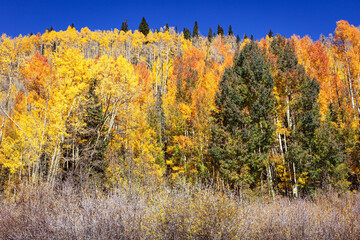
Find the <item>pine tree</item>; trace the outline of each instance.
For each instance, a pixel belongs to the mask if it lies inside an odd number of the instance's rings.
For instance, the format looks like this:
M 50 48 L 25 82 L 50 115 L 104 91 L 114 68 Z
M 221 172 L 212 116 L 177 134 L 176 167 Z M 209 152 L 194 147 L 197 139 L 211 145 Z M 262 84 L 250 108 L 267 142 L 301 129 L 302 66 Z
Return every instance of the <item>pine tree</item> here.
M 329 119 L 326 121 L 322 122 L 320 126 L 316 129 L 315 136 L 314 141 L 313 139 L 314 155 L 309 170 L 308 169 L 310 183 L 309 190 L 323 189 L 326 190 L 328 189 L 329 185 L 333 185 L 334 187 L 342 190 L 343 186 L 346 185 L 348 174 L 347 170 L 343 168 L 345 160 L 346 159 L 342 149 L 343 148 L 341 139 L 336 129 Z
M 121 30 L 122 31 L 126 32 L 130 30 L 129 29 L 127 19 L 124 19 L 126 20 L 122 23 Z
M 268 34 L 269 38 L 272 38 L 273 37 L 273 33 L 271 29 L 270 30 Z
M 252 34 L 251 33 L 251 38 L 250 36 L 251 41 L 254 41 L 254 38 Z
M 48 27 L 46 31 L 50 33 L 50 32 L 54 31 L 53 27 L 51 26 L 49 29 Z
M 139 26 L 139 31 L 145 35 L 146 37 L 150 31 L 149 25 L 147 23 L 144 17 L 143 17 L 141 22 Z
M 239 44 L 240 42 L 240 38 L 238 34 L 236 38 L 236 43 Z
M 208 41 L 211 42 L 213 35 L 212 29 L 210 28 L 209 27 L 208 36 Z
M 219 25 L 218 24 L 217 30 L 217 34 L 221 36 L 224 36 L 224 32 L 223 28 Z
M 195 38 L 197 38 L 199 35 L 199 30 L 197 21 L 195 21 L 195 25 L 194 25 L 192 37 Z
M 273 38 L 270 47 L 270 51 L 276 58 L 275 68 L 277 69 L 275 76 L 276 81 L 275 84 L 279 98 L 278 104 L 283 106 L 286 110 L 285 113 L 279 114 L 278 119 L 287 130 L 287 135 L 281 138 L 286 139 L 287 148 L 282 150 L 284 154 L 285 163 L 291 182 L 291 189 L 286 189 L 287 193 L 295 197 L 299 196 L 299 184 L 298 182 L 299 174 L 309 172 L 309 164 L 315 160 L 316 156 L 314 141 L 316 137 L 316 132 L 320 125 L 320 120 L 319 109 L 317 100 L 320 89 L 319 84 L 316 79 L 312 79 L 306 73 L 304 68 L 298 62 L 293 42 L 279 35 Z
M 169 27 L 168 23 L 166 23 L 165 30 L 165 32 L 168 32 L 169 31 Z
M 71 25 L 72 30 L 73 29 L 75 29 L 74 24 L 73 22 Z
M 104 125 L 104 115 L 101 103 L 95 91 L 98 82 L 95 78 L 91 84 L 90 88 L 87 95 L 88 100 L 88 106 L 86 109 L 86 115 L 84 121 L 86 125 L 85 131 L 82 133 L 80 138 L 84 141 L 81 145 L 81 148 L 83 148 L 82 154 L 84 157 L 85 163 L 90 170 L 90 176 L 99 179 L 103 179 L 105 176 L 106 163 L 104 160 L 104 156 L 109 140 L 106 140 L 107 130 Z
M 264 162 L 269 156 L 271 148 L 273 144 L 273 134 L 275 129 L 273 120 L 275 105 L 275 98 L 273 95 L 273 81 L 268 63 L 264 56 L 262 51 L 255 42 L 251 42 L 244 47 L 240 53 L 234 60 L 233 67 L 226 70 L 219 85 L 219 92 L 216 97 L 216 104 L 218 111 L 213 115 L 215 124 L 212 129 L 212 138 L 209 151 L 211 156 L 213 166 L 220 172 L 224 179 L 235 185 L 239 184 L 239 180 L 249 184 L 255 180 L 260 178 L 255 176 L 265 168 Z
M 55 40 L 52 47 L 52 51 L 55 52 L 57 47 Z
M 229 24 L 228 36 L 233 36 L 234 35 L 232 30 L 232 26 L 230 25 Z
M 75 152 L 67 147 L 63 147 L 64 151 L 63 156 L 70 163 L 65 167 L 64 165 L 65 174 L 71 174 L 76 177 L 76 181 L 82 182 L 91 179 L 98 183 L 102 181 L 105 177 L 106 162 L 104 160 L 104 155 L 111 138 L 107 138 L 107 130 L 104 124 L 104 115 L 102 106 L 100 100 L 95 91 L 99 80 L 93 79 L 86 95 L 85 101 L 82 103 L 85 110 L 85 113 L 82 119 L 84 125 L 78 132 L 71 132 L 71 129 L 67 130 L 70 136 L 64 141 L 69 143 L 69 146 L 74 145 Z
M 245 32 L 243 39 L 245 39 L 243 40 L 248 39 L 248 37 L 246 33 Z
M 191 33 L 189 29 L 185 28 L 184 28 L 183 32 L 184 36 L 185 39 L 190 40 L 191 40 Z

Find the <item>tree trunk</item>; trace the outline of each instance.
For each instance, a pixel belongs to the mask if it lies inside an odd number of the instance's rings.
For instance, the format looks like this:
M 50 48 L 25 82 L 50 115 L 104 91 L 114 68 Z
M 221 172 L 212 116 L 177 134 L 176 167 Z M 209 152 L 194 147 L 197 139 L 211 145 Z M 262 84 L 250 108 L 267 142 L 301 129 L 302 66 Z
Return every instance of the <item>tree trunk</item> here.
M 270 194 L 273 200 L 275 200 L 275 194 L 273 182 L 271 170 L 270 164 L 269 163 L 266 167 L 267 173 L 267 178 L 269 189 Z
M 298 186 L 297 182 L 296 173 L 295 163 L 293 163 L 293 175 L 294 173 L 293 178 L 294 179 L 293 186 L 293 197 L 297 198 L 298 196 Z

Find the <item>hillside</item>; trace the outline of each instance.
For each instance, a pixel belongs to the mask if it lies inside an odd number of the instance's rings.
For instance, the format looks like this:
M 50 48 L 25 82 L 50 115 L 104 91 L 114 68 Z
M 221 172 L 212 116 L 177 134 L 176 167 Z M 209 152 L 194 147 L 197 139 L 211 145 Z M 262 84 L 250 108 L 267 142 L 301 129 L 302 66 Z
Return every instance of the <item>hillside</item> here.
M 309 38 L 270 36 L 260 40 L 241 39 L 221 31 L 206 38 L 188 30 L 177 34 L 174 28 L 165 27 L 155 32 L 145 29 L 135 30 L 91 31 L 87 28 L 77 30 L 73 27 L 57 32 L 49 29 L 43 34 L 12 38 L 2 35 L 0 43 L 1 121 L 0 138 L 0 181 L 2 190 L 15 188 L 22 183 L 44 183 L 55 186 L 70 179 L 80 186 L 94 185 L 104 190 L 109 189 L 121 182 L 147 181 L 175 183 L 184 179 L 190 183 L 200 180 L 204 182 L 222 181 L 234 189 L 264 194 L 296 197 L 310 195 L 316 190 L 359 190 L 359 158 L 360 30 L 345 21 L 339 21 L 333 35 L 314 41 Z

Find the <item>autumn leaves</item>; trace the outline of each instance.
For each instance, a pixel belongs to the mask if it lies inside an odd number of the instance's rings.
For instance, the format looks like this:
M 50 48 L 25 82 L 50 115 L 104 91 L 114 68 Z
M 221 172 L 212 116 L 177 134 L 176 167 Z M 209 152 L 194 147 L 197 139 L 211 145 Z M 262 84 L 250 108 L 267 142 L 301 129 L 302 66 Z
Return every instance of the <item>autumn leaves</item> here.
M 134 177 L 140 181 L 169 179 L 174 180 L 184 177 L 188 179 L 220 177 L 235 186 L 291 195 L 331 186 L 345 189 L 358 184 L 359 166 L 356 160 L 359 152 L 359 78 L 360 34 L 358 29 L 341 20 L 333 37 L 323 38 L 316 42 L 307 37 L 286 39 L 280 36 L 266 38 L 256 42 L 246 39 L 238 44 L 234 36 L 217 36 L 210 41 L 200 36 L 190 41 L 170 28 L 165 31 L 149 32 L 146 36 L 138 31 L 91 31 L 85 28 L 78 31 L 70 27 L 65 31 L 13 38 L 2 36 L 0 44 L 1 86 L 1 102 L 2 106 L 0 164 L 4 171 L 3 184 L 25 180 L 32 182 L 46 181 L 53 185 L 59 180 L 71 176 L 78 181 L 110 186 L 119 181 L 131 181 Z M 326 143 L 325 139 L 331 139 L 331 144 Z

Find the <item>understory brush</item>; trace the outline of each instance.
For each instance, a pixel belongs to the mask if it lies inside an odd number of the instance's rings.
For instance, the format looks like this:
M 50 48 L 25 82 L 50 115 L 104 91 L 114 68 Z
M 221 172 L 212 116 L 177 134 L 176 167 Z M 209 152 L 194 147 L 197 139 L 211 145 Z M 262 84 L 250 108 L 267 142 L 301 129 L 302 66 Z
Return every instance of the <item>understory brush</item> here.
M 81 189 L 69 184 L 65 184 L 61 187 L 51 188 L 46 185 L 30 186 L 20 186 L 15 193 L 2 197 L 0 203 L 0 239 L 360 239 L 360 193 L 329 193 L 316 196 L 312 199 L 291 199 L 279 197 L 273 201 L 261 198 L 249 201 L 229 190 L 218 190 L 214 187 L 194 185 L 183 183 L 170 187 L 164 183 L 150 188 L 136 184 L 120 186 L 110 192 L 104 193 L 95 189 Z

